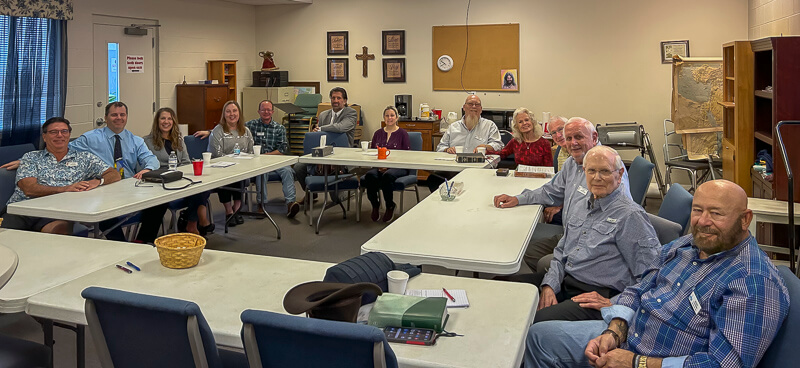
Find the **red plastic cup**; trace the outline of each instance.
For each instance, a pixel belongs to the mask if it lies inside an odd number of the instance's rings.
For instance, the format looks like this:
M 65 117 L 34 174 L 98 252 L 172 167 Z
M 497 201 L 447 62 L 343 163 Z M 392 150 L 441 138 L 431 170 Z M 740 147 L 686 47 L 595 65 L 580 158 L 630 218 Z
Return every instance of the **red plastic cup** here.
M 194 176 L 201 176 L 202 174 L 204 161 L 202 160 L 193 160 L 192 162 L 194 174 Z

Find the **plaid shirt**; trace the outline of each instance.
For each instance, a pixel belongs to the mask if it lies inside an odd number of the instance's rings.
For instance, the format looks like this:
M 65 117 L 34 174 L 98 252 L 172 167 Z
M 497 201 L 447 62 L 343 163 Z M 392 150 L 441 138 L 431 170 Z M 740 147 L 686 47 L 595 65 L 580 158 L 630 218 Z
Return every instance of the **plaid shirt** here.
M 246 127 L 249 128 L 254 137 L 254 144 L 262 146 L 262 153 L 267 153 L 277 150 L 286 155 L 288 148 L 288 142 L 285 127 L 273 121 L 268 124 L 263 124 L 260 118 L 249 121 L 245 123 Z
M 638 284 L 627 288 L 619 297 L 616 305 L 602 310 L 607 321 L 617 317 L 626 319 L 629 324 L 628 340 L 622 347 L 644 355 L 658 357 L 673 357 L 664 360 L 664 367 L 678 366 L 689 367 L 753 367 L 759 362 L 788 313 L 789 301 L 788 292 L 779 273 L 751 236 L 733 248 L 701 259 L 690 234 L 664 246 L 660 259 L 662 267 L 647 273 Z

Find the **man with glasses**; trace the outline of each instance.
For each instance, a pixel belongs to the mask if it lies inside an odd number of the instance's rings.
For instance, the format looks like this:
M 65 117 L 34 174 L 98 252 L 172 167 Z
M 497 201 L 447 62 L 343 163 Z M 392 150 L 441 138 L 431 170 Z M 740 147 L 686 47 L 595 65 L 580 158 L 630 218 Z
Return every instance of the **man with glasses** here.
M 286 153 L 288 149 L 288 142 L 285 128 L 272 119 L 274 108 L 273 104 L 270 100 L 265 100 L 260 102 L 258 111 L 260 118 L 249 121 L 244 123 L 254 136 L 254 145 L 261 145 L 261 152 L 255 154 L 282 155 Z M 287 207 L 287 217 L 292 218 L 298 213 L 300 207 L 296 200 L 296 190 L 294 184 L 294 172 L 291 167 L 286 166 L 275 170 L 280 175 L 284 195 Z M 259 189 L 259 193 L 261 197 L 261 203 L 267 203 L 267 188 L 268 174 L 264 174 L 256 178 L 256 185 Z M 264 211 L 263 207 L 258 210 Z
M 54 117 L 46 121 L 42 126 L 43 139 L 45 143 L 45 149 L 26 153 L 19 162 L 19 166 L 16 176 L 16 188 L 8 204 L 30 199 L 65 192 L 77 192 L 91 190 L 101 185 L 112 183 L 120 180 L 119 173 L 94 154 L 89 152 L 76 150 L 69 147 L 70 134 L 72 129 L 68 120 L 60 117 Z M 37 231 L 59 234 L 72 234 L 72 223 L 67 221 L 6 214 L 0 227 L 4 228 Z
M 644 209 L 623 193 L 625 189 L 621 185 L 624 166 L 617 152 L 610 147 L 596 146 L 588 151 L 583 161 L 585 183 L 589 193 L 572 209 L 565 225 L 565 234 L 554 250 L 554 257 L 547 272 L 539 271 L 531 277 L 530 282 L 540 286 L 541 292 L 534 323 L 550 320 L 583 320 L 602 319 L 600 309 L 611 305 L 609 298 L 614 297 L 627 287 L 636 283 L 644 273 L 654 266 L 660 249 L 660 243 Z
M 439 152 L 446 152 L 452 154 L 456 154 L 456 147 L 462 147 L 464 152 L 476 152 L 479 147 L 490 148 L 496 151 L 500 151 L 504 146 L 498 129 L 495 123 L 490 120 L 481 117 L 482 107 L 480 98 L 476 95 L 469 95 L 463 106 L 465 113 L 462 119 L 451 124 L 443 135 L 441 140 L 436 149 Z M 454 177 L 453 173 L 434 172 L 429 176 L 427 181 L 430 191 L 434 192 L 445 180 Z

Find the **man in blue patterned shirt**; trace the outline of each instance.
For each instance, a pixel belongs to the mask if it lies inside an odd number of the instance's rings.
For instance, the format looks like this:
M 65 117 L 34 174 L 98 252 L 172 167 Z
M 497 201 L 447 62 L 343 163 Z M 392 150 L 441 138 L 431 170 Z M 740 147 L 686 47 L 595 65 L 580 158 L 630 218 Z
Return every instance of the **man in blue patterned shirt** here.
M 756 367 L 787 315 L 790 301 L 783 279 L 747 229 L 752 219 L 752 213 L 747 207 L 747 196 L 743 189 L 730 181 L 716 180 L 702 184 L 696 191 L 692 206 L 691 234 L 680 238 L 663 247 L 658 267 L 647 272 L 637 284 L 624 289 L 615 305 L 602 309 L 604 321 L 587 321 L 571 322 L 553 321 L 536 324 L 530 328 L 526 342 L 525 367 L 579 366 L 612 367 Z
M 104 162 L 93 153 L 70 149 L 68 145 L 72 128 L 68 120 L 60 117 L 54 117 L 46 121 L 42 126 L 43 139 L 46 145 L 44 150 L 28 152 L 22 157 L 16 176 L 16 188 L 8 202 L 9 204 L 29 199 L 65 192 L 76 192 L 85 191 L 120 180 L 119 173 Z M 6 214 L 0 227 L 13 229 L 37 231 L 60 234 L 72 234 L 72 224 L 67 221 Z
M 621 184 L 624 166 L 618 153 L 610 147 L 596 146 L 588 151 L 582 161 L 588 195 L 581 201 L 576 203 L 566 218 L 565 233 L 554 250 L 554 257 L 546 274 L 542 269 L 532 276 L 531 281 L 542 288 L 537 312 L 534 323 L 551 320 L 601 320 L 602 316 L 598 308 L 587 307 L 571 299 L 585 293 L 598 294 L 604 298 L 610 298 L 618 294 L 628 286 L 635 284 L 644 272 L 653 267 L 660 248 L 660 243 L 644 209 L 625 195 L 625 187 Z
M 260 118 L 249 121 L 244 123 L 254 136 L 254 145 L 261 145 L 261 152 L 255 154 L 281 155 L 286 153 L 288 149 L 288 144 L 285 127 L 272 120 L 274 109 L 273 103 L 268 100 L 260 101 L 258 111 Z M 292 218 L 298 213 L 300 207 L 296 200 L 296 189 L 294 185 L 295 178 L 293 168 L 286 166 L 274 171 L 280 176 L 284 195 L 287 206 L 287 217 Z M 256 185 L 259 189 L 259 193 L 261 197 L 261 203 L 267 203 L 267 186 L 268 174 L 264 174 L 256 178 Z

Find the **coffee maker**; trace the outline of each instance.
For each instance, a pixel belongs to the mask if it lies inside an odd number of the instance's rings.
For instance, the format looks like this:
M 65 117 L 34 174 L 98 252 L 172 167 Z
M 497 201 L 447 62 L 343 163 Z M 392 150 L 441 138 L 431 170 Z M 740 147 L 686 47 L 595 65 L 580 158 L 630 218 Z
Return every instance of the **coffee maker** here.
M 412 120 L 412 95 L 395 95 L 395 106 L 398 111 L 399 119 Z

